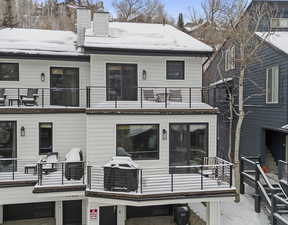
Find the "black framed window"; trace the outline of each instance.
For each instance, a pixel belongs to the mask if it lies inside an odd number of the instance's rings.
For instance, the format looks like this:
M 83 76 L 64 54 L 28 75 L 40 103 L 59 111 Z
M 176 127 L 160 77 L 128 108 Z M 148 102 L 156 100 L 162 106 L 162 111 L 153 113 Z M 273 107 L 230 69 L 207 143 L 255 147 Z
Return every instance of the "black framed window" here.
M 128 156 L 135 160 L 154 160 L 159 159 L 159 125 L 155 124 L 147 124 L 129 125 L 117 125 L 116 130 L 116 156 Z
M 208 139 L 209 135 L 208 132 L 208 123 L 171 123 L 170 126 L 170 166 L 181 166 L 198 165 L 202 165 L 204 157 L 208 157 Z
M 52 123 L 48 123 L 44 122 L 46 123 L 39 123 L 39 154 L 44 154 L 51 153 L 53 150 L 53 127 Z
M 19 81 L 19 64 L 17 63 L 0 63 L 0 81 Z
M 185 62 L 183 61 L 167 61 L 166 64 L 166 79 L 169 80 L 169 79 L 174 80 L 184 80 L 185 78 L 184 73 L 185 75 Z
M 137 77 L 137 64 L 125 64 L 111 63 L 107 63 L 106 65 L 107 99 L 109 101 L 113 101 L 117 100 L 124 101 L 137 101 L 138 78 Z
M 17 156 L 17 122 L 15 121 L 0 121 L 0 158 L 16 158 Z M 13 169 L 13 161 L 7 160 L 3 161 L 0 161 L 0 172 L 5 172 L 14 170 Z

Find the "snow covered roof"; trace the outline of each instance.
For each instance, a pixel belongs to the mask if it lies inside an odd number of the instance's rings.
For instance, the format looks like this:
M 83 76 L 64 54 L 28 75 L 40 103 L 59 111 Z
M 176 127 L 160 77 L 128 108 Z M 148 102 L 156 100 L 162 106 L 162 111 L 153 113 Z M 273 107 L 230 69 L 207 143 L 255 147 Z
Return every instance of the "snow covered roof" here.
M 288 54 L 288 47 L 287 43 L 288 39 L 288 32 L 284 32 L 280 31 L 282 32 L 274 32 L 269 35 L 268 36 L 266 32 L 257 32 L 256 34 L 261 38 L 265 38 L 268 43 L 276 47 L 281 50 L 287 54 Z
M 82 55 L 76 48 L 76 42 L 77 38 L 76 34 L 70 31 L 45 30 L 39 29 L 30 29 L 6 28 L 4 29 L 0 29 L 0 52 L 11 53 L 39 54 L 50 55 L 71 55 L 73 56 Z
M 156 24 L 132 23 L 110 22 L 109 25 L 109 37 L 94 36 L 91 28 L 86 31 L 85 38 L 84 47 L 99 48 L 131 49 L 152 50 L 182 51 L 186 51 L 189 52 L 193 51 L 198 52 L 211 52 L 213 51 L 211 47 L 197 40 L 189 35 L 182 32 L 170 25 Z

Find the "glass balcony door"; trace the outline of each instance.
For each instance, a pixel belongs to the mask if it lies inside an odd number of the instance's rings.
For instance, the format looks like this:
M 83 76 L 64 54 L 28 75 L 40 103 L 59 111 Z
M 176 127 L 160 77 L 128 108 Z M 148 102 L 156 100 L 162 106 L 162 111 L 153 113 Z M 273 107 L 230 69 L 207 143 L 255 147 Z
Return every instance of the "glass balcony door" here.
M 108 63 L 107 66 L 107 101 L 113 101 L 117 100 L 122 101 L 137 101 L 137 65 L 135 64 L 120 64 Z
M 182 166 L 201 165 L 203 161 L 203 158 L 208 156 L 208 125 L 204 123 L 202 124 L 184 123 L 178 124 L 170 124 L 170 166 Z
M 52 69 L 51 67 L 50 82 L 50 104 L 52 105 L 63 106 L 67 106 L 78 107 L 79 105 L 79 69 L 77 68 L 69 68 L 57 67 L 53 67 Z
M 16 121 L 0 121 L 0 168 L 0 172 L 3 172 L 12 171 L 13 167 L 13 162 L 15 167 L 16 166 L 15 161 L 9 159 L 16 158 L 17 156 L 17 126 Z

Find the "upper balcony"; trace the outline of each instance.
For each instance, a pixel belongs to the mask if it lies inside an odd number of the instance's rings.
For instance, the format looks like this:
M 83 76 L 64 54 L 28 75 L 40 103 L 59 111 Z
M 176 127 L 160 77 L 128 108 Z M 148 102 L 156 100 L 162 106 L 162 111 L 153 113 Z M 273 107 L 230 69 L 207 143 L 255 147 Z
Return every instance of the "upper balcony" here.
M 207 110 L 211 110 L 211 107 L 201 102 L 201 88 L 185 87 L 139 87 L 122 89 L 102 87 L 88 87 L 84 89 L 74 88 L 0 88 L 0 111 L 4 109 L 18 108 L 33 109 L 49 108 L 52 109 L 86 109 L 84 108 L 104 110 L 105 109 L 184 109 Z

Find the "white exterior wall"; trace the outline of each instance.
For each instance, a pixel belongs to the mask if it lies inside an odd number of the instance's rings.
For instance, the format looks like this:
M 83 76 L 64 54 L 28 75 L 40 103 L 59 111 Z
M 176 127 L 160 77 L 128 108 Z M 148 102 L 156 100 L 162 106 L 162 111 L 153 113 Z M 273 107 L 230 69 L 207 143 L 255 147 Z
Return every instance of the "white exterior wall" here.
M 53 122 L 53 151 L 58 152 L 60 160 L 64 160 L 66 154 L 71 148 L 76 147 L 80 147 L 85 155 L 86 147 L 86 114 L 71 114 L 66 114 L 6 114 L 0 115 L 0 121 L 17 121 L 17 158 L 19 159 L 34 160 L 39 158 L 39 122 Z M 22 125 L 25 129 L 25 136 L 21 136 L 20 131 Z
M 217 144 L 217 115 L 87 115 L 87 157 L 89 161 L 94 163 L 99 166 L 103 165 L 116 155 L 116 124 L 159 124 L 159 138 L 160 144 L 159 146 L 160 160 L 143 160 L 135 161 L 142 167 L 151 167 L 155 166 L 157 167 L 161 166 L 165 167 L 169 165 L 169 123 L 209 123 L 209 143 L 208 148 L 210 157 L 216 156 Z M 162 140 L 162 129 L 166 129 L 168 136 L 167 140 Z
M 17 90 L 9 90 L 8 88 L 50 88 L 50 67 L 68 67 L 79 68 L 79 88 L 84 89 L 79 92 L 80 98 L 80 106 L 86 106 L 86 88 L 89 83 L 90 75 L 90 71 L 89 62 L 60 61 L 42 60 L 38 60 L 8 59 L 0 58 L 0 63 L 2 62 L 19 63 L 19 81 L 0 81 L 0 88 L 6 88 L 6 93 L 8 96 L 8 98 L 17 95 Z M 50 96 L 49 90 L 45 90 L 45 100 L 45 105 L 50 104 L 49 96 Z M 45 73 L 45 81 L 41 81 L 41 73 Z M 39 104 L 41 104 L 41 96 L 40 96 L 38 101 L 40 101 Z M 25 90 L 22 90 L 21 93 L 25 94 Z M 41 95 L 41 94 L 40 90 L 38 94 Z
M 91 86 L 106 87 L 106 63 L 116 63 L 137 64 L 138 74 L 138 87 L 184 87 L 188 88 L 182 91 L 182 96 L 188 98 L 189 94 L 189 90 L 188 87 L 193 87 L 192 92 L 192 102 L 197 103 L 202 101 L 201 97 L 202 77 L 202 64 L 205 59 L 198 57 L 175 57 L 153 56 L 131 56 L 109 55 L 92 55 L 90 60 L 91 62 L 90 68 L 91 74 L 91 78 L 90 82 Z M 166 60 L 185 60 L 185 80 L 166 80 Z M 101 102 L 105 101 L 106 91 L 105 89 L 95 89 L 91 88 L 91 105 Z M 145 69 L 147 73 L 147 79 L 143 81 L 142 72 Z

